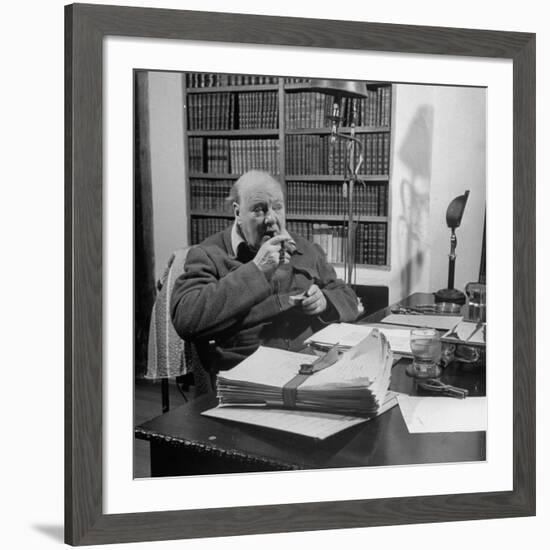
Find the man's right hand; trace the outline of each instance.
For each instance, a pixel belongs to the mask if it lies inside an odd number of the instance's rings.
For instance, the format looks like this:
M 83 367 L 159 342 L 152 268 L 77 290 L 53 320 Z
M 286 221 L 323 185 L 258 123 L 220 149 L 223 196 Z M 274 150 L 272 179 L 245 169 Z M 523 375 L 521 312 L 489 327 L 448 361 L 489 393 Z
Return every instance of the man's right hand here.
M 290 259 L 289 253 L 285 250 L 281 252 L 282 243 L 291 240 L 291 237 L 287 235 L 276 235 L 262 244 L 252 261 L 256 264 L 261 271 L 269 278 L 270 278 L 280 264 L 281 263 L 289 263 Z

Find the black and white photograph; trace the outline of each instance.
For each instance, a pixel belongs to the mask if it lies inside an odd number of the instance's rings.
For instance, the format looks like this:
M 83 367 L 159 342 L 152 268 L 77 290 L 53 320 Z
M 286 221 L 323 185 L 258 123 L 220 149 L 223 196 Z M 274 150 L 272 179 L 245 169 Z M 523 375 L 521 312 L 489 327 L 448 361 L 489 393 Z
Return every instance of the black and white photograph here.
M 486 369 L 487 344 L 486 229 L 487 88 L 483 87 L 372 81 L 363 81 L 268 75 L 135 69 L 134 74 L 134 478 L 477 462 L 486 461 L 487 420 Z
M 377 2 L 297 0 L 124 0 L 48 1 L 10 2 L 3 14 L 3 256 L 3 358 L 2 547 L 10 550 L 59 549 L 61 545 L 144 550 L 279 550 L 283 548 L 449 550 L 540 548 L 550 526 L 550 432 L 549 371 L 544 362 L 550 293 L 541 291 L 550 274 L 550 231 L 548 171 L 550 25 L 543 2 L 493 3 L 466 0 L 453 6 L 432 0 Z

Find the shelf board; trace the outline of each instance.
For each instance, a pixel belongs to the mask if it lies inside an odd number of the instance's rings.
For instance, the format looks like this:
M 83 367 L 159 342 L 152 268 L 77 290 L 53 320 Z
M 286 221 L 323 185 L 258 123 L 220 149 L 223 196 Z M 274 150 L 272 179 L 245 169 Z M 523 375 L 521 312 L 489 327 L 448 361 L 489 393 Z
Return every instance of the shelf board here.
M 332 221 L 343 222 L 343 215 L 327 214 L 286 214 L 286 219 L 293 221 Z M 194 209 L 190 211 L 192 216 L 224 218 L 233 218 L 233 213 L 220 211 L 219 210 L 213 211 Z M 387 222 L 388 220 L 387 216 L 361 216 L 361 218 L 354 221 L 362 223 L 371 222 Z
M 334 221 L 343 222 L 344 218 L 343 214 L 292 214 L 286 213 L 286 220 L 320 221 Z M 378 222 L 388 222 L 388 216 L 368 216 L 364 215 L 359 218 L 356 216 L 355 223 Z
M 318 134 L 331 134 L 331 128 L 288 128 L 284 130 L 286 135 Z M 357 126 L 355 129 L 355 133 L 386 133 L 390 132 L 390 128 L 387 126 Z M 351 127 L 339 127 L 338 131 L 345 134 L 349 134 L 351 131 Z
M 357 263 L 356 266 L 357 268 L 368 269 L 372 269 L 384 271 L 389 271 L 390 269 L 390 265 L 386 264 L 381 265 L 377 264 L 361 264 Z M 345 264 L 341 263 L 335 262 L 331 262 L 331 264 L 334 268 L 339 269 L 343 269 Z
M 285 176 L 285 181 L 335 181 L 340 183 L 344 181 L 344 175 L 331 175 L 321 174 L 319 175 L 289 175 Z M 389 175 L 363 175 L 359 174 L 359 177 L 366 182 L 371 182 L 375 181 L 380 182 L 385 182 L 389 181 Z
M 192 209 L 191 212 L 191 216 L 209 217 L 222 218 L 232 218 L 234 217 L 233 213 L 229 212 L 217 211 L 208 211 Z
M 192 172 L 188 174 L 188 178 L 197 179 L 238 179 L 240 176 L 240 174 L 213 173 L 202 173 Z
M 323 174 L 319 175 L 288 175 L 284 178 L 286 182 L 293 181 L 332 181 L 342 183 L 344 179 L 343 175 L 330 175 Z M 203 173 L 191 172 L 187 176 L 192 179 L 238 179 L 242 174 L 212 173 Z M 389 182 L 389 175 L 360 175 L 361 179 L 367 182 Z
M 187 133 L 188 137 L 229 137 L 252 136 L 272 136 L 278 138 L 279 134 L 278 128 L 272 129 L 256 128 L 258 129 L 245 129 L 223 130 L 189 130 Z
M 284 90 L 295 91 L 301 91 L 299 90 L 308 91 L 315 91 L 310 89 L 310 83 L 298 82 L 300 83 L 288 83 L 284 82 Z M 372 87 L 376 88 L 387 87 L 391 86 L 391 83 L 386 81 L 364 81 L 365 85 L 372 88 Z M 330 95 L 328 91 L 323 93 Z
M 278 84 L 260 84 L 258 85 L 242 85 L 220 86 L 198 87 L 188 87 L 185 91 L 189 94 L 207 93 L 226 92 L 244 92 L 267 91 L 278 91 Z

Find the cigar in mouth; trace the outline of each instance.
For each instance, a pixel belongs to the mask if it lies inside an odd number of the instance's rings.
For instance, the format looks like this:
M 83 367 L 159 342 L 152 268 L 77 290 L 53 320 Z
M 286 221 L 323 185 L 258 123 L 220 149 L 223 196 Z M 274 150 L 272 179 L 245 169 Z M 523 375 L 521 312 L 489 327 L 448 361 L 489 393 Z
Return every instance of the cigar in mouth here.
M 285 241 L 281 242 L 281 246 L 279 254 L 279 265 L 285 264 L 284 263 L 285 257 Z

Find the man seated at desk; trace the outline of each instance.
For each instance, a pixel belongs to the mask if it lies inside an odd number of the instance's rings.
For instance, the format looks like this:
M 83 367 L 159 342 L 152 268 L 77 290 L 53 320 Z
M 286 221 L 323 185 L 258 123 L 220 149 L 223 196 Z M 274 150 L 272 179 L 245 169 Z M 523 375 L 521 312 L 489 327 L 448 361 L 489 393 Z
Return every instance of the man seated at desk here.
M 248 171 L 237 180 L 230 193 L 235 219 L 232 226 L 210 237 L 188 251 L 184 273 L 176 281 L 171 298 L 171 315 L 174 327 L 182 338 L 195 343 L 203 365 L 212 372 L 229 369 L 251 354 L 261 345 L 297 351 L 303 348 L 305 339 L 321 328 L 325 323 L 354 321 L 358 314 L 356 295 L 350 287 L 337 278 L 334 268 L 327 263 L 325 254 L 320 247 L 297 235 L 291 235 L 286 231 L 284 195 L 281 184 L 266 172 Z M 290 298 L 301 294 L 305 295 L 302 301 Z

